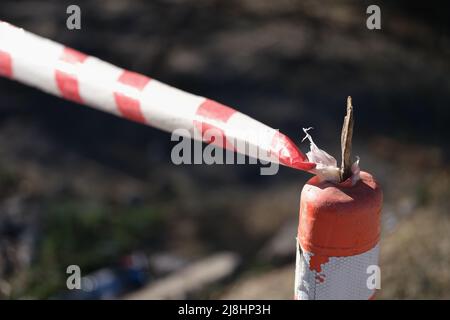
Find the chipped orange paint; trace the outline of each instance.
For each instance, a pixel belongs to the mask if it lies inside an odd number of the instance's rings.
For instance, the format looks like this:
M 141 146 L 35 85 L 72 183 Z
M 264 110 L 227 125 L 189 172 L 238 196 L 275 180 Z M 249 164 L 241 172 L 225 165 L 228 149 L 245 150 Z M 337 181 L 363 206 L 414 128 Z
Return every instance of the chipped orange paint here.
M 316 271 L 317 273 L 321 273 L 322 271 L 322 265 L 328 262 L 329 261 L 329 257 L 315 254 L 314 255 L 310 257 L 309 266 L 310 270 L 312 271 Z
M 328 262 L 329 261 L 329 257 L 321 255 L 315 255 L 317 254 L 310 256 L 309 265 L 309 269 L 312 271 L 316 271 L 317 275 L 315 277 L 316 281 L 320 282 L 321 283 L 325 282 L 325 278 L 326 278 L 325 274 L 321 274 L 322 270 L 322 265 Z
M 324 275 L 317 275 L 315 278 L 318 282 L 323 283 L 325 280 L 326 276 Z

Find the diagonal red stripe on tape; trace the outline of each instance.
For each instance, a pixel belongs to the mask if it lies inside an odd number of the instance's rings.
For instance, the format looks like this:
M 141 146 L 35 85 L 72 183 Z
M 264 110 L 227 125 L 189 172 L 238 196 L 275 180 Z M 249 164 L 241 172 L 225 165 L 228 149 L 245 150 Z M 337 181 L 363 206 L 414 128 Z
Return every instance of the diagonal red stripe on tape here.
M 10 54 L 6 52 L 0 50 L 0 75 L 11 78 L 13 74 L 12 69 L 12 60 Z
M 74 64 L 77 63 L 82 63 L 86 60 L 88 56 L 87 55 L 83 53 L 68 47 L 65 47 L 60 59 L 66 62 Z
M 227 140 L 223 126 L 218 127 L 218 123 L 226 123 L 231 116 L 236 112 L 236 110 L 212 100 L 206 99 L 199 107 L 196 113 L 196 120 L 194 120 L 194 124 L 198 129 L 201 133 L 203 137 L 206 132 L 214 130 L 216 132 L 220 134 L 221 138 L 218 142 L 214 139 L 205 140 L 205 142 L 214 144 L 218 146 L 223 148 L 225 146 L 226 148 L 234 151 L 235 150 L 234 146 L 230 144 Z
M 143 89 L 147 84 L 150 80 L 151 79 L 147 77 L 138 73 L 133 72 L 125 70 L 120 76 L 118 80 L 119 82 L 123 84 L 128 85 L 137 89 L 140 91 L 144 90 Z
M 236 110 L 212 100 L 206 99 L 200 106 L 197 111 L 196 114 L 202 118 L 216 121 L 227 122 L 230 117 L 236 112 Z
M 311 163 L 308 159 L 298 148 L 292 140 L 283 134 L 278 131 L 274 136 L 272 141 L 271 148 L 271 153 L 278 157 L 280 163 L 293 168 L 307 171 L 315 168 L 315 163 Z
M 137 73 L 125 70 L 124 71 L 117 80 L 121 85 L 114 93 L 115 100 L 120 113 L 127 119 L 142 123 L 145 123 L 146 121 L 142 113 L 139 99 L 137 95 L 140 91 L 141 92 L 151 79 L 147 77 Z M 129 90 L 125 90 L 123 86 L 127 86 Z M 135 90 L 135 94 L 131 93 Z
M 65 47 L 61 56 L 60 57 L 60 63 L 63 64 L 58 66 L 55 72 L 55 79 L 62 96 L 67 99 L 80 103 L 84 103 L 82 99 L 79 92 L 79 86 L 76 73 L 75 71 L 78 65 L 82 63 L 86 60 L 88 56 L 80 52 L 70 48 Z M 68 67 L 67 69 L 63 67 L 64 63 Z

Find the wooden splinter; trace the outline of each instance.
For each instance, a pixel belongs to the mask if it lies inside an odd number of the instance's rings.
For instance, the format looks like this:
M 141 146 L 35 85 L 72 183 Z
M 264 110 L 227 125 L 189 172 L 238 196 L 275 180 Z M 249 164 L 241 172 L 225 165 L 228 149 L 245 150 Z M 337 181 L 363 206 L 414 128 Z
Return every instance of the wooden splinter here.
M 352 166 L 351 160 L 352 141 L 354 121 L 353 112 L 352 100 L 351 96 L 347 96 L 347 111 L 346 115 L 344 119 L 343 126 L 341 134 L 341 151 L 342 159 L 340 171 L 340 177 L 341 183 L 352 176 L 351 166 Z

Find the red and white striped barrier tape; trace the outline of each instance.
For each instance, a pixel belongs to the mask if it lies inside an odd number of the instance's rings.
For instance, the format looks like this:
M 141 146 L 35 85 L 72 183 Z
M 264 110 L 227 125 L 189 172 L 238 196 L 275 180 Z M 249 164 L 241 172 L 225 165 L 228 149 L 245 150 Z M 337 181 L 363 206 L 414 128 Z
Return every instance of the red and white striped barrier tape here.
M 245 149 L 232 149 L 253 157 L 276 162 L 294 168 L 308 171 L 315 167 L 288 137 L 269 127 L 229 107 L 209 99 L 191 94 L 172 87 L 143 75 L 123 69 L 52 41 L 33 34 L 4 22 L 0 22 L 0 75 L 19 81 L 57 96 L 96 108 L 125 118 L 170 132 L 179 129 L 184 129 L 203 140 L 203 135 L 206 130 L 215 129 L 223 135 L 224 141 L 233 141 L 235 145 L 245 145 Z M 230 148 L 226 142 L 222 146 Z

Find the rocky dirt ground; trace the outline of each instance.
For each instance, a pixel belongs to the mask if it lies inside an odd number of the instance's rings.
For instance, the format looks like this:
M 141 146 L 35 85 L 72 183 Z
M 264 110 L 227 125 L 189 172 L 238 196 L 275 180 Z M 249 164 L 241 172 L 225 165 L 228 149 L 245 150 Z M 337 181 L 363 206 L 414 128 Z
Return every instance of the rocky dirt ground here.
M 353 95 L 356 117 L 354 153 L 360 156 L 362 169 L 371 171 L 382 184 L 385 194 L 381 259 L 383 283 L 379 298 L 450 298 L 450 232 L 449 196 L 450 184 L 449 156 L 450 84 L 450 43 L 444 8 L 416 6 L 405 1 L 382 5 L 383 31 L 371 32 L 365 28 L 365 2 L 353 1 L 169 1 L 78 1 L 83 13 L 82 31 L 72 32 L 64 28 L 66 3 L 62 1 L 3 1 L 0 5 L 0 18 L 126 68 L 146 74 L 188 91 L 210 97 L 230 105 L 286 133 L 300 143 L 302 127 L 315 126 L 313 133 L 318 145 L 337 156 L 346 95 Z M 165 257 L 205 266 L 209 276 L 201 279 L 202 287 L 187 288 L 184 297 L 288 299 L 292 297 L 295 228 L 299 193 L 309 175 L 284 168 L 275 176 L 260 176 L 258 166 L 174 166 L 170 160 L 171 141 L 168 134 L 127 122 L 47 95 L 0 78 L 0 298 L 47 298 L 56 296 L 65 286 L 65 267 L 70 264 L 80 264 L 84 274 L 115 265 L 121 257 L 132 252 L 141 252 L 153 263 Z M 168 262 L 169 267 L 153 268 L 146 286 L 127 298 L 155 297 L 155 285 L 185 269 Z M 213 266 L 200 263 L 210 256 L 218 258 Z

